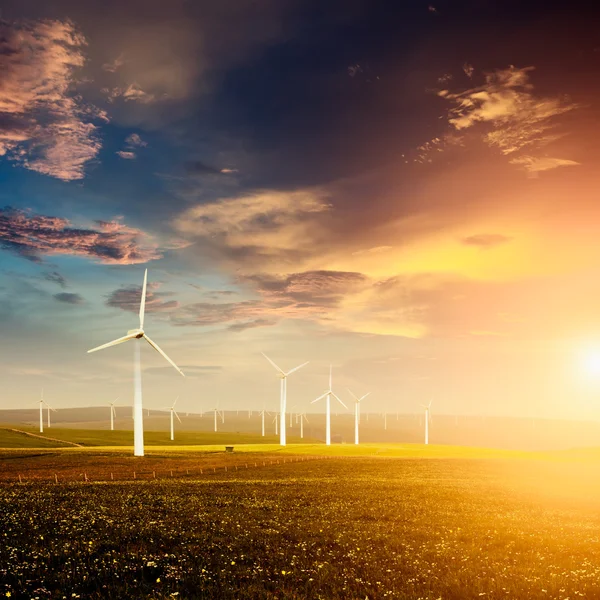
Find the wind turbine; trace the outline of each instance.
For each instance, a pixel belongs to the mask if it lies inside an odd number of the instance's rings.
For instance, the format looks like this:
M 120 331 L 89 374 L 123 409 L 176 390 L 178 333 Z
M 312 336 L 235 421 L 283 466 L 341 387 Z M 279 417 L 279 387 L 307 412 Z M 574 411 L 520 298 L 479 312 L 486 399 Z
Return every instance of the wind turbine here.
M 43 433 L 43 406 L 44 402 L 43 397 L 43 390 L 42 388 L 41 395 L 39 402 L 39 429 L 40 433 Z
M 179 397 L 177 397 L 174 402 L 173 405 L 169 408 L 170 412 L 170 438 L 172 442 L 174 439 L 174 416 L 175 416 L 181 424 L 181 420 L 174 407 Z
M 307 423 L 309 422 L 306 416 L 306 413 L 302 413 L 298 416 L 300 416 L 300 438 L 303 439 L 303 423 L 305 419 Z
M 429 441 L 429 429 L 430 413 L 430 409 L 432 401 L 430 401 L 428 405 L 421 404 L 422 407 L 425 408 L 425 445 L 428 445 Z
M 286 444 L 286 412 L 287 390 L 287 377 L 307 364 L 308 364 L 308 361 L 294 368 L 287 372 L 285 372 L 276 365 L 266 354 L 262 353 L 264 357 L 268 360 L 279 373 L 281 381 L 280 408 L 280 445 L 285 446 Z
M 134 456 L 144 456 L 144 445 L 142 391 L 140 356 L 140 348 L 137 341 L 143 339 L 168 361 L 183 377 L 184 375 L 177 365 L 166 355 L 162 349 L 145 334 L 144 327 L 144 322 L 147 280 L 147 270 L 146 268 L 144 276 L 139 314 L 139 328 L 135 329 L 129 330 L 125 336 L 89 350 L 88 353 L 94 352 L 132 340 L 136 341 L 134 348 Z
M 265 414 L 271 415 L 266 409 L 264 406 L 263 409 L 259 414 L 261 415 L 261 432 L 263 438 L 265 435 Z
M 277 413 L 275 413 L 273 423 L 274 421 L 275 427 L 275 435 L 278 435 L 278 430 L 279 414 Z M 284 422 L 284 426 L 285 428 L 285 424 Z
M 46 404 L 47 410 L 47 427 L 49 428 L 51 427 L 50 416 L 50 411 L 56 412 L 56 410 L 50 406 L 47 402 L 44 401 L 45 406 Z
M 218 431 L 218 427 L 217 422 L 218 424 L 217 417 L 219 414 L 223 419 L 223 415 L 220 410 L 219 412 L 218 404 L 216 405 L 214 409 L 214 432 L 216 432 Z
M 331 413 L 330 402 L 330 397 L 332 396 L 338 400 L 342 406 L 347 409 L 347 406 L 343 402 L 332 390 L 332 367 L 330 364 L 329 388 L 320 396 L 316 399 L 310 403 L 314 403 L 326 397 L 326 445 L 330 445 L 331 441 L 330 430 Z
M 358 445 L 359 443 L 359 433 L 360 411 L 360 402 L 370 395 L 370 391 L 359 398 L 352 391 L 348 389 L 348 391 L 355 400 L 355 444 Z
M 110 428 L 112 432 L 114 429 L 114 419 L 116 415 L 115 405 L 117 400 L 119 400 L 119 398 L 118 398 L 114 400 L 116 401 L 110 402 L 108 403 L 110 407 L 110 417 L 111 426 Z

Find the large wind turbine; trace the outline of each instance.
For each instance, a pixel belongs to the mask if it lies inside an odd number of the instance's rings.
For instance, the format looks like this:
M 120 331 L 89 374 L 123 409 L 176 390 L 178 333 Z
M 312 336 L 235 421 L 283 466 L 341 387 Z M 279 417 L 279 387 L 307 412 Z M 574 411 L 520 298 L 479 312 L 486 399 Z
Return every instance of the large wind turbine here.
M 279 373 L 279 376 L 281 380 L 280 411 L 279 425 L 280 445 L 285 446 L 286 444 L 286 412 L 287 390 L 287 377 L 307 364 L 308 364 L 308 361 L 294 368 L 287 372 L 285 372 L 276 365 L 266 354 L 262 353 L 264 357 L 268 360 Z
M 360 402 L 370 395 L 370 391 L 359 398 L 352 391 L 348 389 L 348 391 L 355 400 L 355 444 L 358 445 L 359 443 L 359 433 L 360 411 Z
M 347 409 L 347 407 L 339 397 L 333 392 L 332 387 L 332 367 L 330 364 L 329 388 L 320 396 L 316 399 L 310 403 L 314 403 L 326 397 L 326 445 L 330 445 L 331 441 L 330 428 L 331 415 L 330 400 L 331 396 L 338 400 L 342 406 Z
M 144 322 L 147 280 L 147 269 L 145 270 L 139 314 L 139 328 L 135 329 L 129 330 L 126 335 L 103 345 L 96 347 L 88 351 L 88 353 L 97 351 L 132 340 L 136 342 L 134 345 L 134 456 L 144 456 L 143 425 L 142 390 L 141 379 L 140 350 L 137 340 L 144 339 L 160 354 L 183 376 L 184 374 L 174 362 L 170 359 L 162 349 L 145 334 L 144 327 Z
M 114 429 L 114 419 L 116 415 L 116 413 L 115 406 L 116 402 L 119 398 L 118 398 L 114 400 L 116 401 L 111 402 L 108 403 L 110 407 L 110 419 L 111 426 L 110 428 L 112 432 Z
M 429 429 L 430 413 L 430 409 L 432 401 L 430 401 L 428 405 L 421 404 L 422 407 L 425 408 L 425 445 L 428 445 L 429 437 Z
M 174 407 L 179 397 L 177 397 L 174 402 L 172 406 L 169 408 L 170 412 L 170 438 L 172 442 L 174 439 L 174 415 L 181 424 L 181 420 Z

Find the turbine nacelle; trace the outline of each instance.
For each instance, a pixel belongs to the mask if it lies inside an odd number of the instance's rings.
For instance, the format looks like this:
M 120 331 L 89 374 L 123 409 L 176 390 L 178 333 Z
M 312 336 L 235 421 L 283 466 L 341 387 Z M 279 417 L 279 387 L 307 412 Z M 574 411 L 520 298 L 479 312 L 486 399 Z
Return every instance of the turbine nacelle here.
M 138 328 L 139 329 L 134 329 L 130 330 L 127 332 L 127 336 L 134 336 L 135 339 L 139 339 L 143 337 L 144 337 L 145 334 L 143 330 Z

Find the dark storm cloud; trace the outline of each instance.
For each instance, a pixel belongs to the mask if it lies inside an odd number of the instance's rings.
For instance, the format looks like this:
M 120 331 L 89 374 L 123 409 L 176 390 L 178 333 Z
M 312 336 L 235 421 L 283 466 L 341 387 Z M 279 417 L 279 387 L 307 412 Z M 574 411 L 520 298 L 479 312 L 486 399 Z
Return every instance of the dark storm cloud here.
M 0 208 L 0 247 L 34 262 L 41 262 L 44 255 L 62 254 L 91 258 L 107 264 L 129 264 L 142 263 L 161 257 L 155 245 L 148 241 L 146 234 L 140 230 L 129 227 L 118 221 L 95 221 L 96 229 L 74 228 L 69 220 L 59 217 L 40 215 L 10 207 Z
M 76 293 L 66 293 L 62 293 L 54 294 L 54 298 L 59 301 L 64 303 L 76 305 L 84 304 L 85 302 L 82 296 Z

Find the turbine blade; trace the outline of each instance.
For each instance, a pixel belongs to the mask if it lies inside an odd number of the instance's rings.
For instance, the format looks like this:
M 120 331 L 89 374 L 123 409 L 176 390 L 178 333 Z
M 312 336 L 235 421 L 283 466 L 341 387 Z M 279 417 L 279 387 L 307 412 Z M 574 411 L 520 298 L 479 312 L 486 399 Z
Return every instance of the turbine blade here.
M 312 403 L 314 403 L 324 398 L 328 395 L 328 392 L 326 392 L 311 402 Z
M 285 374 L 282 369 L 281 369 L 265 354 L 261 352 L 261 353 L 274 367 L 279 373 L 285 376 Z
M 160 354 L 183 376 L 184 375 L 180 368 L 171 360 L 161 348 L 146 335 L 144 335 L 144 339 Z
M 179 398 L 180 397 L 177 397 L 174 402 L 172 406 L 174 409 L 174 407 L 177 402 Z
M 359 399 L 359 402 L 363 400 L 370 395 L 371 392 L 369 392 L 365 394 Z
M 177 412 L 175 411 L 173 411 L 176 417 L 181 424 L 182 422 Z
M 332 366 L 330 363 L 329 385 L 329 390 L 333 389 L 332 388 Z
M 306 362 L 292 369 L 286 373 L 284 374 L 287 376 L 295 372 L 301 368 L 309 364 L 309 361 Z
M 146 297 L 147 281 L 147 268 L 145 271 L 142 291 L 142 295 L 141 300 L 139 313 L 140 325 L 140 329 L 143 329 L 144 324 L 145 308 Z
M 134 334 L 129 334 L 122 337 L 102 345 L 94 348 L 87 351 L 87 353 L 90 353 L 123 343 L 130 340 L 135 339 L 136 335 Z
M 341 403 L 344 408 L 348 409 L 348 408 L 340 398 L 333 392 L 330 393 L 333 395 L 334 399 L 335 398 Z
M 359 399 L 348 387 L 347 390 L 354 399 L 358 402 L 363 398 Z

